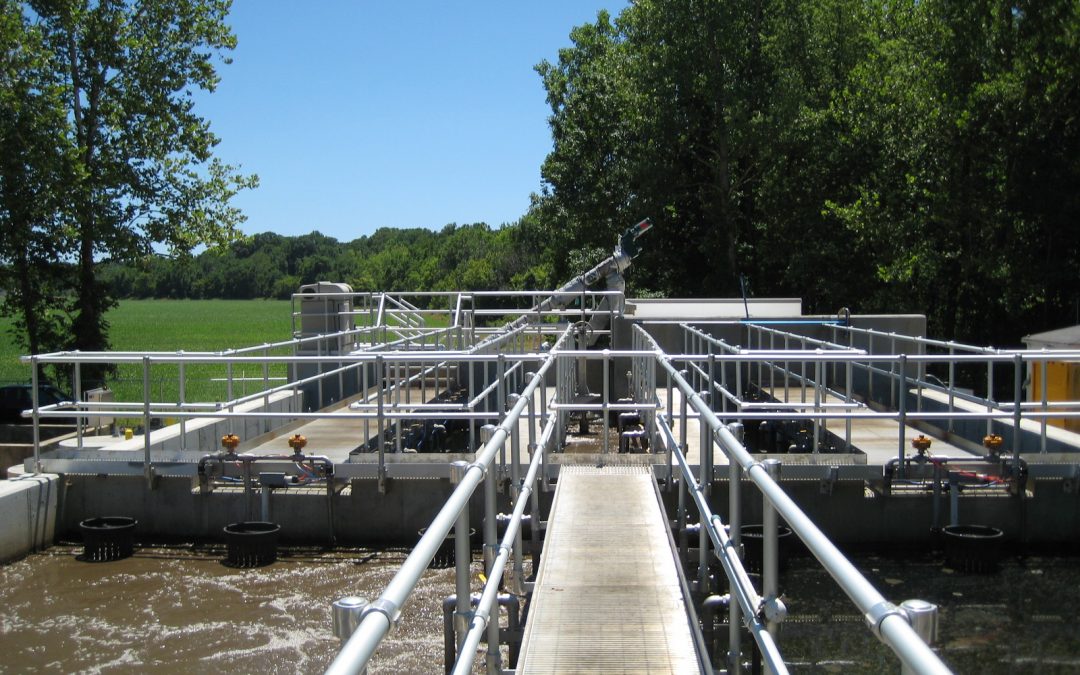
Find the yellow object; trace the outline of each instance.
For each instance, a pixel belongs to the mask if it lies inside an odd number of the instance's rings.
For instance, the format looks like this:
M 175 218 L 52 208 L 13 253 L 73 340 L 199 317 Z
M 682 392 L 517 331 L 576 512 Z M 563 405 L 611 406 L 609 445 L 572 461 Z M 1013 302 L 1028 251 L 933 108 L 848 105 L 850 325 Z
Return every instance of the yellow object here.
M 239 437 L 235 434 L 225 434 L 221 440 L 221 445 L 232 453 L 238 446 L 240 441 Z
M 300 453 L 307 443 L 307 439 L 301 434 L 295 434 L 288 439 L 288 444 L 296 453 Z
M 125 428 L 124 430 L 124 434 L 125 440 L 131 440 L 133 437 L 133 430 L 130 428 Z
M 1071 401 L 1080 400 L 1080 363 L 1064 361 L 1045 361 L 1046 401 Z M 1034 362 L 1029 365 L 1030 373 L 1029 401 L 1041 402 L 1044 371 L 1042 362 Z M 1072 418 L 1049 418 L 1047 423 L 1075 432 L 1080 432 L 1080 419 Z

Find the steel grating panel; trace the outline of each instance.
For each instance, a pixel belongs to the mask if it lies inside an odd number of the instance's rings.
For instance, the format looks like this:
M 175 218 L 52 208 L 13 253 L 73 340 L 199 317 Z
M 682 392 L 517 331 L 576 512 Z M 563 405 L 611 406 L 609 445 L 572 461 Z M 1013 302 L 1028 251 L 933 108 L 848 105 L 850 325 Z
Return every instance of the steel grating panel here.
M 518 673 L 686 673 L 700 670 L 665 521 L 648 468 L 622 466 L 605 468 L 568 466 L 561 472 L 525 635 Z

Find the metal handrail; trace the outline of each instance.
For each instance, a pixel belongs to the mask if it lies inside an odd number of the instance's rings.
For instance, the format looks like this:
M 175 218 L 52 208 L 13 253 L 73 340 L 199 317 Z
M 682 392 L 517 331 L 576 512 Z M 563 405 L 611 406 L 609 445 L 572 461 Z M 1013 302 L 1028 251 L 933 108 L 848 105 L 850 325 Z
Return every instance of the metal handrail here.
M 758 594 L 739 557 L 736 544 L 731 540 L 721 518 L 712 512 L 701 484 L 694 478 L 692 469 L 666 420 L 658 416 L 656 421 L 680 470 L 681 477 L 699 512 L 701 523 L 705 525 L 716 556 L 721 563 L 731 584 L 731 596 L 742 608 L 745 626 L 750 630 L 767 665 L 772 673 L 784 673 L 788 671 L 778 647 L 760 617 L 763 607 L 763 598 Z
M 458 517 L 463 508 L 467 508 L 470 498 L 482 481 L 495 478 L 491 473 L 496 455 L 510 436 L 511 430 L 555 361 L 553 356 L 544 360 L 492 436 L 476 454 L 474 462 L 469 464 L 460 482 L 433 520 L 418 543 L 379 598 L 368 606 L 357 628 L 326 671 L 328 675 L 363 672 L 374 651 L 393 625 L 400 620 L 401 609 Z M 559 343 L 574 333 L 568 327 Z
M 947 673 L 951 672 L 940 659 L 913 630 L 905 615 L 874 588 L 769 475 L 762 463 L 757 461 L 733 435 L 673 365 L 670 357 L 657 353 L 658 362 L 679 389 L 685 399 L 700 415 L 699 423 L 707 423 L 712 436 L 732 463 L 738 463 L 746 474 L 863 614 L 870 628 L 901 660 L 904 666 L 917 673 Z M 655 345 L 655 341 L 646 332 L 645 337 Z

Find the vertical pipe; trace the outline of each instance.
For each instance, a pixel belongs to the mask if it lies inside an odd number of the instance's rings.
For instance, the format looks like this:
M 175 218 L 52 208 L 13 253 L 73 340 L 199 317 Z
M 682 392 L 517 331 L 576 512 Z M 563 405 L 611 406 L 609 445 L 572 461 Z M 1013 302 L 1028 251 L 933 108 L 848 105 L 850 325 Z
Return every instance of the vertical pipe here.
M 368 369 L 368 361 L 361 361 L 360 368 L 361 386 L 362 396 L 360 400 L 365 404 L 369 401 Z M 370 442 L 370 418 L 365 415 L 363 419 L 363 427 L 364 431 L 363 436 L 365 444 Z
M 789 384 L 791 372 L 790 371 L 790 363 L 786 359 L 783 363 L 784 383 L 784 395 L 783 400 L 785 403 L 789 402 Z M 785 355 L 789 350 L 789 337 L 785 332 L 784 337 L 784 349 Z
M 269 413 L 269 393 L 267 393 L 270 387 L 269 382 L 269 362 L 265 360 L 262 362 L 263 379 L 263 410 Z M 267 434 L 270 430 L 270 422 L 269 418 L 264 418 L 262 432 Z M 263 353 L 264 359 L 269 358 L 268 349 L 264 348 Z
M 232 402 L 234 398 L 233 375 L 233 364 L 231 360 L 226 363 L 226 389 L 227 387 L 226 397 L 230 404 L 228 409 L 231 414 L 235 408 Z M 227 427 L 229 433 L 235 433 L 235 425 L 234 418 L 230 415 L 228 419 Z M 148 379 L 144 388 L 144 401 L 148 401 L 150 396 L 149 393 L 149 381 Z M 148 378 L 148 373 L 149 368 L 147 364 L 148 358 L 144 356 L 144 376 Z
M 469 402 L 473 401 L 475 395 L 475 372 L 476 362 L 468 361 L 468 378 Z M 475 452 L 477 446 L 475 437 L 476 431 L 476 427 L 475 420 L 469 420 L 469 450 Z
M 849 404 L 853 402 L 852 393 L 853 362 L 850 360 L 845 361 L 845 402 Z M 852 449 L 852 444 L 851 440 L 852 434 L 852 420 L 849 414 L 845 419 L 845 443 L 846 451 L 850 453 Z
M 144 458 L 144 475 L 148 482 L 148 488 L 152 477 L 150 430 L 150 356 L 143 356 L 142 362 L 143 366 L 143 422 L 144 428 L 143 432 Z
M 317 382 L 317 395 L 318 409 L 322 410 L 324 406 L 323 379 L 323 363 L 321 359 L 323 347 L 323 341 L 320 334 L 320 339 L 316 339 L 317 351 L 317 356 L 320 357 L 317 364 L 318 377 Z M 231 361 L 227 366 L 231 371 Z M 231 375 L 230 377 L 230 386 L 231 384 Z M 231 399 L 231 395 L 228 397 Z
M 386 390 L 387 374 L 385 361 L 382 355 L 376 355 L 376 384 L 378 388 L 377 405 L 377 420 L 378 434 L 377 438 L 378 454 L 378 479 L 381 486 L 386 477 L 385 448 L 385 430 L 384 397 Z
M 873 359 L 874 353 L 873 348 L 874 336 L 874 332 L 867 333 L 868 345 L 867 351 L 868 357 L 867 366 L 868 388 L 868 402 L 874 400 L 874 386 L 875 374 L 874 370 L 876 362 Z
M 606 348 L 603 352 L 602 404 L 602 414 L 601 427 L 603 435 L 602 453 L 606 455 L 610 452 L 610 442 L 608 430 L 609 409 L 609 381 L 610 351 Z
M 522 489 L 520 471 L 520 421 L 515 421 L 510 434 L 511 448 L 511 494 L 512 504 L 516 507 Z M 521 595 L 525 594 L 524 582 L 522 530 L 519 526 L 516 532 L 512 550 L 513 564 L 513 584 L 516 594 Z M 520 396 L 516 393 L 511 395 L 510 405 L 515 405 Z
M 496 515 L 497 511 L 497 499 L 496 490 L 497 474 L 493 463 L 488 469 L 484 482 L 485 509 L 484 530 L 484 571 L 490 577 L 492 573 L 498 544 Z M 500 665 L 499 638 L 499 621 L 489 621 L 487 640 L 488 644 L 487 661 L 487 667 L 488 673 L 498 673 Z M 481 428 L 481 441 L 486 444 L 491 441 L 496 430 L 495 425 L 487 424 Z
M 900 383 L 896 373 L 896 362 L 890 359 L 890 398 L 890 407 L 897 407 L 896 398 L 900 390 Z M 890 354 L 896 355 L 896 337 L 894 332 L 890 332 Z M 901 370 L 903 374 L 903 368 L 901 365 Z
M 742 468 L 740 464 L 728 455 L 729 469 L 729 536 L 733 548 L 741 557 L 742 553 L 741 542 L 741 490 Z M 728 672 L 738 674 L 741 669 L 741 610 L 738 602 L 732 601 L 729 605 L 729 637 Z M 728 424 L 728 429 L 741 443 L 743 438 L 743 427 L 741 423 Z
M 1040 372 L 1041 404 L 1041 413 L 1048 413 L 1048 405 L 1047 361 L 1044 359 L 1039 362 Z M 1048 418 L 1044 416 L 1041 418 L 1040 443 L 1040 453 L 1047 453 L 1047 432 Z
M 31 355 L 31 386 L 32 418 L 35 474 L 40 474 L 42 470 L 40 451 L 39 379 L 38 357 L 35 355 Z
M 1013 417 L 1013 451 L 1014 459 L 1017 467 L 1019 461 L 1022 443 L 1021 416 L 1021 406 L 1023 394 L 1022 388 L 1023 382 L 1023 363 L 1021 354 L 1018 353 L 1014 355 L 1014 385 L 1013 398 L 1014 402 Z
M 899 409 L 898 450 L 898 475 L 903 478 L 906 474 L 905 454 L 906 450 L 906 429 L 907 403 L 906 390 L 899 398 Z M 903 378 L 905 391 L 906 389 L 906 366 L 907 354 L 900 354 L 899 359 L 900 378 Z
M 182 413 L 185 406 L 186 394 L 186 362 L 182 359 L 178 365 L 178 393 L 179 403 Z M 181 414 L 179 422 L 180 434 L 180 447 L 181 451 L 187 451 L 187 438 L 186 431 L 187 419 L 186 415 Z
M 703 418 L 699 417 L 699 442 L 700 446 L 699 479 L 700 488 L 704 497 L 707 498 L 711 490 L 712 476 L 711 458 L 712 452 L 710 429 Z M 698 576 L 698 591 L 706 595 L 710 590 L 708 586 L 708 573 L 709 537 L 705 514 L 699 513 L 698 544 L 699 553 Z M 707 399 L 707 391 L 702 398 Z
M 77 362 L 74 365 L 74 390 L 73 395 L 76 403 L 82 403 L 82 397 L 81 368 L 81 363 Z M 77 408 L 76 426 L 77 438 L 77 448 L 81 450 L 83 446 L 83 442 L 84 424 L 87 418 L 82 415 L 80 409 Z
M 504 381 L 506 375 L 505 356 L 501 350 L 497 357 L 496 384 L 496 411 L 498 414 L 497 422 L 501 424 L 505 417 L 507 409 L 507 400 Z M 498 456 L 500 461 L 500 479 L 505 475 L 506 469 L 506 456 L 505 443 L 500 445 Z
M 821 407 L 823 400 L 823 386 L 822 382 L 823 370 L 823 362 L 819 360 L 815 362 L 815 372 L 814 405 L 815 413 L 819 414 L 823 411 Z M 813 423 L 812 453 L 817 455 L 823 432 L 823 423 L 822 418 L 815 416 Z
M 261 489 L 261 512 L 260 517 L 263 522 L 270 522 L 271 518 L 271 487 L 263 485 Z
M 988 358 L 987 365 L 987 391 L 986 395 L 987 403 L 987 412 L 993 412 L 995 398 L 994 393 L 994 361 Z M 989 435 L 993 433 L 993 419 L 987 417 L 985 435 Z
M 763 595 L 766 602 L 774 601 L 778 596 L 779 554 L 778 523 L 777 513 L 767 496 L 763 492 L 763 556 L 762 560 L 763 582 Z M 779 481 L 781 466 L 780 459 L 766 459 L 762 464 L 771 478 L 775 481 Z M 775 638 L 777 633 L 777 624 L 773 621 L 767 621 L 767 629 Z
M 955 348 L 950 339 L 949 344 L 949 352 L 950 358 L 948 366 L 948 375 L 949 379 L 948 386 L 948 412 L 951 414 L 954 410 L 954 395 L 955 379 L 956 375 L 955 370 L 956 363 L 952 358 L 955 354 Z M 947 432 L 952 433 L 954 430 L 954 419 L 950 416 L 948 420 Z
M 471 575 L 470 524 L 469 505 L 467 501 L 463 506 L 455 523 L 455 569 L 456 603 L 454 617 L 454 631 L 456 635 L 456 642 L 459 652 L 465 637 L 471 617 L 471 591 L 470 587 Z M 451 485 L 458 485 L 468 468 L 468 463 L 464 461 L 456 461 L 451 464 Z

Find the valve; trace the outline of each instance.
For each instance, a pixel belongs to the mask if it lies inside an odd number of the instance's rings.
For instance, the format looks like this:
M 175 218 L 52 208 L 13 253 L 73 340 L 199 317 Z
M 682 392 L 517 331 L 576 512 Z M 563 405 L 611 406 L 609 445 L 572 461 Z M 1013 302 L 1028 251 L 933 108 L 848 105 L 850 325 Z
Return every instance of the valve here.
M 300 454 L 305 446 L 307 445 L 307 438 L 300 434 L 295 434 L 288 439 L 288 446 L 293 449 L 295 454 Z
M 911 443 L 912 448 L 916 450 L 919 456 L 923 457 L 931 446 L 932 440 L 924 435 L 921 434 L 913 439 Z
M 997 455 L 1003 445 L 1004 441 L 1000 435 L 996 434 L 988 434 L 983 439 L 983 444 L 989 451 L 991 455 Z
M 230 453 L 234 453 L 240 442 L 240 437 L 233 433 L 222 436 L 221 441 L 221 445 Z

